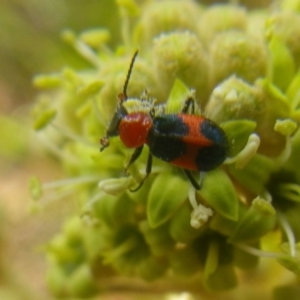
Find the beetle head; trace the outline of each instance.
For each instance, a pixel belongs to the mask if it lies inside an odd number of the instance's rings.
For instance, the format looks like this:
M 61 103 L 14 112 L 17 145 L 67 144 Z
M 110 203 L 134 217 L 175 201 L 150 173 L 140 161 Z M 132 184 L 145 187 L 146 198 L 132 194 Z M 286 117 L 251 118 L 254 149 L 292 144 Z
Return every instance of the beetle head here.
M 130 64 L 129 68 L 123 88 L 123 92 L 118 95 L 118 104 L 117 109 L 112 119 L 108 128 L 105 136 L 100 139 L 100 143 L 102 147 L 101 146 L 100 151 L 102 151 L 107 147 L 109 146 L 109 137 L 116 136 L 120 135 L 119 134 L 119 125 L 121 121 L 127 114 L 127 112 L 123 105 L 123 103 L 127 101 L 128 98 L 127 93 L 127 89 L 134 63 L 138 53 L 138 49 L 134 54 Z

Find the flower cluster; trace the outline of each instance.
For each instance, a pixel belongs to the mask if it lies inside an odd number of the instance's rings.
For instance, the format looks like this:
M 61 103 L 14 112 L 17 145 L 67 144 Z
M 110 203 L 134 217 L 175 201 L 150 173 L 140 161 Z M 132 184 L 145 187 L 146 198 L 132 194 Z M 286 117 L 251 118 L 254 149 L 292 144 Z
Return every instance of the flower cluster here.
M 239 269 L 246 270 L 258 269 L 259 256 L 271 258 L 296 275 L 300 274 L 300 228 L 298 218 L 300 211 L 300 134 L 297 129 L 300 118 L 300 7 L 299 1 L 286 1 L 273 13 L 268 10 L 252 11 L 233 5 L 202 6 L 192 1 L 150 1 L 138 6 L 133 0 L 118 1 L 122 23 L 122 42 L 115 51 L 108 48 L 109 31 L 101 29 L 88 30 L 77 36 L 71 31 L 64 32 L 62 37 L 83 55 L 93 67 L 80 72 L 67 68 L 56 74 L 35 77 L 35 85 L 45 89 L 54 88 L 55 92 L 41 94 L 33 111 L 35 129 L 39 131 L 40 140 L 57 156 L 69 179 L 57 182 L 41 184 L 35 177 L 30 184 L 35 206 L 42 205 L 45 198 L 70 196 L 80 203 L 80 213 L 66 221 L 62 231 L 47 245 L 47 256 L 49 260 L 48 283 L 53 293 L 58 296 L 88 296 L 119 282 L 118 275 L 133 276 L 147 280 L 163 279 L 171 289 L 173 283 L 178 285 L 178 278 L 185 278 L 183 288 L 216 291 L 232 289 L 239 284 Z M 223 166 L 205 175 L 202 189 L 195 192 L 181 170 L 154 159 L 153 171 L 140 190 L 132 194 L 128 189 L 137 185 L 145 171 L 147 150 L 130 168 L 127 175 L 123 172 L 131 153 L 117 138 L 111 140 L 110 147 L 99 153 L 99 138 L 105 135 L 106 127 L 116 109 L 117 95 L 122 91 L 131 58 L 137 47 L 140 51 L 133 68 L 127 91 L 128 97 L 139 99 L 145 90 L 160 104 L 166 105 L 168 111 L 179 112 L 188 93 L 193 89 L 202 114 L 218 123 L 225 131 L 230 144 L 230 154 Z M 297 287 L 290 284 L 285 290 L 294 291 Z M 278 298 L 282 291 L 281 287 L 276 289 Z

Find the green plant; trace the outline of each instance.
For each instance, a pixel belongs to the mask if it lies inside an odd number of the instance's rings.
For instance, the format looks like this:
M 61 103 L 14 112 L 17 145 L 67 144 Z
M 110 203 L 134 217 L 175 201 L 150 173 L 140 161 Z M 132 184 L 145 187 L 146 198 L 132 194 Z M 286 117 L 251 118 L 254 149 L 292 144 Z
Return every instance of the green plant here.
M 77 36 L 71 31 L 64 32 L 63 37 L 93 65 L 89 70 L 77 71 L 67 68 L 56 74 L 36 76 L 35 84 L 41 88 L 55 88 L 55 93 L 42 93 L 33 112 L 35 119 L 34 126 L 58 158 L 69 179 L 58 182 L 41 184 L 35 177 L 30 184 L 35 207 L 43 206 L 44 191 L 51 189 L 57 197 L 68 195 L 80 203 L 80 211 L 67 221 L 62 231 L 47 246 L 49 265 L 47 279 L 52 292 L 57 296 L 76 296 L 87 297 L 110 285 L 106 278 L 113 282 L 118 274 L 151 280 L 159 279 L 167 283 L 164 292 L 185 288 L 198 293 L 203 287 L 212 292 L 234 289 L 239 283 L 239 268 L 249 273 L 258 268 L 259 257 L 273 258 L 285 268 L 298 275 L 300 271 L 298 242 L 300 231 L 297 217 L 300 211 L 300 186 L 299 159 L 300 135 L 298 130 L 300 94 L 300 29 L 299 1 L 284 1 L 276 14 L 265 10 L 254 12 L 232 5 L 203 6 L 191 1 L 152 1 L 138 5 L 133 1 L 118 1 L 121 18 L 123 40 L 115 50 L 108 49 L 109 31 L 101 29 L 88 30 Z M 230 157 L 224 166 L 206 175 L 201 191 L 195 191 L 179 170 L 155 160 L 153 172 L 140 190 L 133 194 L 127 189 L 139 181 L 144 171 L 146 158 L 144 154 L 129 170 L 130 176 L 124 176 L 123 170 L 130 154 L 116 137 L 108 149 L 99 154 L 98 143 L 115 109 L 118 93 L 122 90 L 131 57 L 137 47 L 140 51 L 128 87 L 128 96 L 139 98 L 146 88 L 158 103 L 166 103 L 169 111 L 179 111 L 189 90 L 193 88 L 200 106 L 204 108 L 205 115 L 217 122 L 225 131 L 231 145 Z M 282 289 L 300 296 L 297 287 L 291 283 L 274 291 L 275 299 L 282 299 Z M 178 278 L 185 278 L 180 285 Z

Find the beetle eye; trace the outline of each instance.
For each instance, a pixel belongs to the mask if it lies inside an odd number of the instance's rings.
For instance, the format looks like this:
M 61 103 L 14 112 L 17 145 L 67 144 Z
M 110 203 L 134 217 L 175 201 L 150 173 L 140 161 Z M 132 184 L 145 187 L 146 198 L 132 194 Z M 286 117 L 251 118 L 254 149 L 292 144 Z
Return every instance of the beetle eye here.
M 119 134 L 119 125 L 121 121 L 127 114 L 127 113 L 124 107 L 123 106 L 119 106 L 117 110 L 113 117 L 109 126 L 107 130 L 107 136 L 118 136 Z

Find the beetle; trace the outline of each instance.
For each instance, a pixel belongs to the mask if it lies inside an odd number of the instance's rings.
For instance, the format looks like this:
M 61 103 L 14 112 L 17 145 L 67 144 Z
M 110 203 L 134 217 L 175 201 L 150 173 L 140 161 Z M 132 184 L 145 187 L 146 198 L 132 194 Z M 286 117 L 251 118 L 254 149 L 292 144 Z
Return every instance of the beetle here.
M 133 192 L 138 190 L 143 184 L 151 172 L 153 156 L 183 169 L 187 177 L 195 189 L 200 189 L 202 184 L 203 174 L 216 168 L 221 165 L 226 158 L 229 151 L 229 146 L 227 136 L 220 126 L 211 120 L 203 116 L 195 115 L 195 100 L 194 96 L 188 96 L 180 113 L 176 114 L 167 114 L 145 96 L 138 99 L 132 99 L 127 97 L 127 88 L 133 67 L 138 51 L 136 51 L 131 61 L 122 92 L 118 96 L 118 103 L 116 111 L 107 130 L 106 135 L 100 139 L 101 151 L 109 146 L 109 137 L 119 136 L 122 142 L 126 147 L 135 149 L 125 169 L 125 171 L 139 158 L 145 144 L 149 147 L 149 151 L 145 175 L 136 188 L 131 190 Z M 192 174 L 193 170 L 200 172 L 200 183 L 195 179 Z

